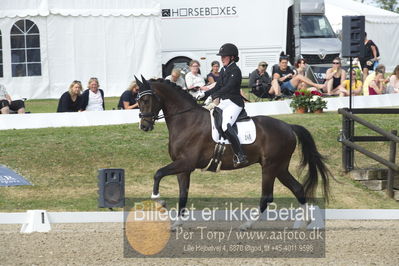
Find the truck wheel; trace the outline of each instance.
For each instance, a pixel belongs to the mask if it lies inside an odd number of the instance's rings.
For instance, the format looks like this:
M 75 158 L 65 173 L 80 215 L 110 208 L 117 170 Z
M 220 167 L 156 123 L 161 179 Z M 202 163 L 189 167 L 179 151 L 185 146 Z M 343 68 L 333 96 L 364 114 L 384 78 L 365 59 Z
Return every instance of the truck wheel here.
M 175 68 L 177 68 L 183 71 L 184 73 L 184 74 L 189 72 L 189 63 L 191 60 L 190 58 L 184 57 L 177 57 L 172 59 L 164 66 L 163 76 L 164 78 L 169 75 L 170 75 L 172 70 Z

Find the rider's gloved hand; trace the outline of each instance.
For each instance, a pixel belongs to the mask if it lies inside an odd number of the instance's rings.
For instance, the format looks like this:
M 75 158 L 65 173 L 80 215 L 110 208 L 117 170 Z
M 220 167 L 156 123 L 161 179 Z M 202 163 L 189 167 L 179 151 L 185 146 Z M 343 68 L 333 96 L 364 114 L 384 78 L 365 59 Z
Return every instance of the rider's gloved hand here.
M 197 94 L 196 99 L 196 100 L 200 100 L 201 99 L 205 96 L 205 92 L 200 90 Z

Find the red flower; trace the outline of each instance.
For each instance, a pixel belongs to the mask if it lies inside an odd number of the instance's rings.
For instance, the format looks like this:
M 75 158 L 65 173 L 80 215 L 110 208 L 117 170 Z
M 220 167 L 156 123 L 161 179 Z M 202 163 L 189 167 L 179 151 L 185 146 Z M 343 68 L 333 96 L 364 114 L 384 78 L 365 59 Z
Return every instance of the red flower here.
M 296 90 L 294 94 L 296 95 L 294 96 L 299 96 L 301 94 L 297 91 Z
M 300 93 L 302 94 L 300 95 L 305 96 L 305 93 L 303 92 Z

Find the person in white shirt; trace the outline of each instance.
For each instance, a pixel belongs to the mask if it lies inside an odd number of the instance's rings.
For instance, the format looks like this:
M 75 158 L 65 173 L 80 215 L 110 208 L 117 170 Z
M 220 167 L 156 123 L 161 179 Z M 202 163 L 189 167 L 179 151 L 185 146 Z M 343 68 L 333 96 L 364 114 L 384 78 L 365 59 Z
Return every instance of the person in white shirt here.
M 184 79 L 181 77 L 181 73 L 179 69 L 173 69 L 170 75 L 165 78 L 167 80 L 169 80 L 179 86 L 183 89 L 185 90 L 187 89 L 186 86 Z
M 205 86 L 205 81 L 203 77 L 199 74 L 199 70 L 200 64 L 197 60 L 193 60 L 189 62 L 190 72 L 186 74 L 185 79 L 187 87 L 187 89 L 191 95 L 195 98 L 196 98 L 199 92 L 202 91 L 206 91 L 211 89 L 215 87 L 216 83 L 211 84 L 207 86 Z
M 0 84 L 0 113 L 3 114 L 9 114 L 10 110 L 18 113 L 21 114 L 25 113 L 25 106 L 23 101 L 21 100 L 16 100 L 12 101 L 11 97 L 8 93 L 4 85 Z
M 104 99 L 104 93 L 102 89 L 99 89 L 100 86 L 97 78 L 90 78 L 88 84 L 88 89 L 83 92 L 82 97 L 82 102 L 81 111 L 101 111 L 105 110 Z
M 387 93 L 399 93 L 399 65 L 397 65 L 394 70 L 390 78 L 389 79 L 389 83 L 387 89 Z

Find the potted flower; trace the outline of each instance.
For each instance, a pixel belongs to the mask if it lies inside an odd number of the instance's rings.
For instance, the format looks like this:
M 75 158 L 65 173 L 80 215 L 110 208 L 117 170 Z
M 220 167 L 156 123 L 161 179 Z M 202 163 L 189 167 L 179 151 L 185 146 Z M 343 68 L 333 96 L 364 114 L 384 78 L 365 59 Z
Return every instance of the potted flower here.
M 321 97 L 321 93 L 317 91 L 312 91 L 311 94 L 312 96 L 310 100 L 309 108 L 311 112 L 316 113 L 322 113 L 325 108 L 327 107 L 327 102 Z
M 312 97 L 312 93 L 305 89 L 300 89 L 302 90 L 295 91 L 294 95 L 290 104 L 290 107 L 292 107 L 296 113 L 306 113 L 310 104 L 310 101 Z

